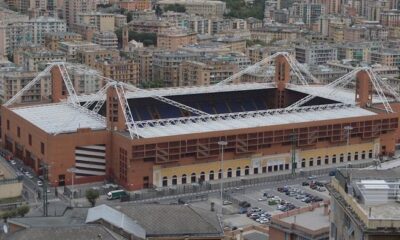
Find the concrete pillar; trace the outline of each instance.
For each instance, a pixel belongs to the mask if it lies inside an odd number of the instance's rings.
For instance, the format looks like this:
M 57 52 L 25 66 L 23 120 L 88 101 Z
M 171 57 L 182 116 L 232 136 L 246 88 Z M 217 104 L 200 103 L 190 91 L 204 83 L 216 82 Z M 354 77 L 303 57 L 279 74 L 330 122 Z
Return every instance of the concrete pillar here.
M 125 118 L 122 109 L 122 107 L 119 101 L 117 91 L 114 87 L 110 87 L 107 91 L 106 110 L 106 114 L 107 128 L 111 129 L 112 130 L 124 130 L 126 129 Z
M 66 99 L 67 97 L 67 93 L 62 76 L 61 72 L 58 66 L 53 66 L 50 72 L 51 72 L 52 90 L 52 102 L 56 103 L 61 101 L 61 99 Z
M 285 57 L 281 55 L 280 55 L 275 58 L 275 81 L 277 90 L 276 94 L 275 101 L 276 108 L 282 108 L 286 106 L 285 90 L 288 83 L 289 83 L 290 77 L 290 66 Z
M 361 71 L 356 74 L 356 93 L 355 100 L 357 104 L 361 107 L 365 107 L 369 106 L 372 102 L 372 93 L 373 95 L 372 87 L 372 83 L 369 74 L 364 70 Z

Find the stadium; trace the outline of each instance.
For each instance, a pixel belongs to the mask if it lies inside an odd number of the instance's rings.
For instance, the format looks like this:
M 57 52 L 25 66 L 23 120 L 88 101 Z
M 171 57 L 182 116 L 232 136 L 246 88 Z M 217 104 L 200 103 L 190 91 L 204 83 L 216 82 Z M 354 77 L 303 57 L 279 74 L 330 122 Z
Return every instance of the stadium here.
M 4 147 L 39 173 L 41 165 L 48 165 L 50 182 L 54 187 L 72 183 L 72 177 L 76 183 L 111 180 L 130 190 L 185 184 L 251 175 L 293 171 L 327 165 L 371 159 L 383 155 L 389 156 L 394 154 L 398 128 L 399 116 L 396 111 L 397 103 L 400 98 L 371 68 L 358 68 L 327 85 L 322 85 L 288 53 L 277 53 L 215 85 L 190 87 L 142 90 L 128 84 L 106 79 L 103 88 L 95 94 L 78 96 L 75 92 L 64 63 L 51 63 L 42 73 L 52 72 L 52 89 L 51 102 L 26 105 L 15 104 L 15 100 L 27 92 L 40 79 L 41 73 L 1 108 L 1 128 Z M 241 77 L 271 67 L 273 64 L 275 69 L 272 81 L 253 83 L 240 83 Z M 222 152 L 224 161 L 221 168 Z

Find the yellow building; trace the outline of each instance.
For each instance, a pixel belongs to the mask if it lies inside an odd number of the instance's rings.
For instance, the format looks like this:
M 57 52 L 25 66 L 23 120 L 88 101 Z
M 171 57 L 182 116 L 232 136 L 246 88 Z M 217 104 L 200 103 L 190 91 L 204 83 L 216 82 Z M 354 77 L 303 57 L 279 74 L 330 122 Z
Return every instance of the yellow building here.
M 157 47 L 161 49 L 171 50 L 174 51 L 183 46 L 197 43 L 197 35 L 195 32 L 182 30 L 183 29 L 171 28 L 162 32 L 157 35 Z
M 114 14 L 99 13 L 95 12 L 96 13 L 78 13 L 77 16 L 78 20 L 77 23 L 82 24 L 87 24 L 96 26 L 98 31 L 103 32 L 114 32 L 115 30 L 115 19 Z

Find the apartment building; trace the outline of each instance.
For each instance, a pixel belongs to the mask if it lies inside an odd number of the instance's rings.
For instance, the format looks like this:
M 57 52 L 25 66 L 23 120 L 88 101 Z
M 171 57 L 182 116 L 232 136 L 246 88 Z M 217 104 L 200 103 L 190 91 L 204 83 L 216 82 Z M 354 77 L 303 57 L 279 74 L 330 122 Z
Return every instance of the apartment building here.
M 137 32 L 156 33 L 160 33 L 166 30 L 172 26 L 170 23 L 164 21 L 160 21 L 156 19 L 145 19 L 143 20 L 132 20 L 132 21 L 128 23 L 128 26 L 129 30 Z
M 98 30 L 97 26 L 88 24 L 80 23 L 76 23 L 71 25 L 70 27 L 71 31 L 79 34 L 82 35 L 83 39 L 87 41 L 92 41 L 94 33 L 98 31 Z
M 92 25 L 97 27 L 97 31 L 104 32 L 114 32 L 115 30 L 115 18 L 114 14 L 110 14 L 97 12 L 84 12 L 82 13 L 77 13 L 77 23 L 80 24 L 85 24 Z
M 251 30 L 251 39 L 254 40 L 259 40 L 265 42 L 266 44 L 273 42 L 271 41 L 284 40 L 292 41 L 298 38 L 300 32 L 297 28 L 289 27 L 272 26 L 268 26 L 260 29 L 255 29 Z
M 400 239 L 400 221 L 398 217 L 400 208 L 398 202 L 399 194 L 395 189 L 399 189 L 399 168 L 388 169 L 377 167 L 377 169 L 339 169 L 334 177 L 328 187 L 331 197 L 331 212 L 330 217 L 331 221 L 330 234 L 330 239 L 335 240 L 351 240 L 355 239 L 376 240 L 384 239 L 389 240 Z
M 1 98 L 2 101 L 5 102 L 12 98 L 16 94 L 34 78 L 39 73 L 35 71 L 28 71 L 22 70 L 20 71 L 16 71 L 5 73 L 3 76 L 3 81 L 0 82 L 1 88 L 3 91 Z M 51 77 L 50 72 L 42 77 L 38 84 L 34 86 L 16 101 L 20 103 L 31 102 L 37 102 L 42 100 L 46 100 L 50 94 L 51 86 L 49 83 L 51 82 Z
M 181 62 L 186 61 L 195 60 L 196 56 L 195 54 L 182 51 L 178 51 L 174 52 L 162 51 L 164 52 L 153 52 L 153 64 L 152 77 L 153 81 L 163 81 L 164 85 L 170 87 L 175 86 L 179 86 L 179 66 Z
M 381 48 L 381 44 L 378 42 L 350 42 L 346 43 L 338 44 L 336 46 L 338 54 L 338 60 L 342 60 L 347 59 L 355 60 L 361 62 L 370 62 L 371 60 L 371 56 L 370 56 L 372 51 L 376 51 Z
M 100 71 L 96 70 L 85 65 L 79 65 L 79 68 L 68 68 L 68 72 L 71 80 L 78 95 L 79 94 L 89 94 L 97 92 L 103 85 L 103 79 L 102 79 L 98 76 L 103 74 Z
M 295 240 L 299 239 L 316 240 L 325 240 L 329 239 L 329 230 L 330 226 L 329 215 L 329 208 L 328 203 L 319 204 L 317 203 L 309 206 L 287 212 L 274 215 L 271 219 L 271 223 L 269 229 L 269 238 L 276 240 Z
M 210 16 L 223 17 L 224 14 L 226 10 L 226 3 L 221 1 L 199 0 L 162 0 L 157 3 L 159 4 L 161 8 L 163 8 L 169 5 L 178 4 L 185 6 L 186 10 L 187 13 L 191 14 L 195 14 L 203 16 Z
M 180 64 L 179 71 L 179 86 L 197 86 L 215 84 L 231 76 L 235 73 L 239 71 L 237 65 L 228 62 L 216 61 L 199 62 L 197 61 L 185 61 Z
M 139 82 L 137 83 L 141 84 L 147 82 L 152 81 L 153 55 L 153 54 L 155 50 L 154 48 L 136 48 L 132 50 L 132 59 L 138 64 L 139 70 Z
M 218 54 L 216 55 L 222 54 L 226 54 L 232 51 L 231 50 L 226 44 L 225 44 L 218 42 L 206 42 L 208 43 L 203 43 L 191 45 L 189 45 L 179 48 L 179 50 L 180 50 L 192 53 L 197 55 L 198 56 L 213 55 Z
M 294 55 L 295 51 L 293 47 L 287 45 L 277 46 L 272 45 L 266 46 L 262 46 L 258 44 L 256 44 L 246 49 L 246 54 L 249 58 L 252 64 L 254 64 L 269 56 L 274 54 L 278 52 L 287 52 L 293 55 Z
M 127 16 L 125 15 L 119 14 L 115 14 L 114 17 L 115 24 L 115 28 L 119 28 L 125 26 L 127 23 Z
M 46 64 L 50 62 L 62 62 L 66 61 L 66 54 L 60 51 L 53 51 L 42 48 L 34 47 L 29 48 L 17 48 L 14 52 L 14 59 L 17 60 L 16 63 L 22 66 L 25 70 L 30 71 L 39 71 L 45 68 Z
M 47 17 L 41 16 L 41 17 L 30 19 L 28 23 L 31 25 L 33 33 L 32 38 L 32 43 L 44 45 L 45 41 L 45 37 L 46 33 L 66 32 L 67 29 L 66 24 L 64 21 L 56 18 L 51 17 Z
M 388 11 L 384 11 L 380 13 L 380 22 L 383 26 L 388 27 L 400 27 L 400 10 L 392 10 Z
M 82 41 L 82 35 L 76 33 L 70 32 L 49 32 L 44 35 L 44 46 L 50 50 L 58 50 L 59 46 L 59 42 L 64 41 Z
M 352 25 L 354 26 L 344 28 L 344 41 L 347 42 L 353 42 L 372 41 L 383 41 L 387 40 L 388 36 L 388 30 L 384 28 L 380 25 Z
M 150 0 L 123 0 L 118 3 L 120 8 L 123 9 L 125 9 L 129 11 L 140 11 L 151 10 L 152 8 L 152 4 Z
M 311 44 L 313 45 L 304 45 L 296 46 L 295 49 L 296 59 L 301 63 L 306 63 L 310 65 L 315 65 L 324 64 L 328 61 L 337 59 L 337 49 L 331 46 L 327 45 L 317 45 Z
M 119 57 L 119 51 L 115 49 L 109 49 L 99 47 L 88 49 L 83 48 L 76 51 L 76 61 L 87 66 L 94 68 L 96 67 L 96 64 L 99 59 L 115 59 Z
M 100 48 L 100 45 L 91 42 L 85 41 L 67 41 L 63 42 L 60 42 L 59 45 L 59 50 L 65 53 L 68 61 L 76 61 L 77 59 L 77 53 L 79 50 L 90 49 L 95 49 Z
M 246 48 L 246 40 L 240 37 L 231 36 L 227 36 L 225 37 L 221 37 L 216 39 L 216 42 L 222 43 L 226 46 L 233 52 L 245 52 Z
M 95 64 L 95 68 L 102 72 L 103 77 L 114 79 L 114 80 L 132 84 L 137 86 L 139 78 L 139 65 L 132 60 L 126 60 L 118 57 L 116 58 L 106 58 L 97 60 Z
M 93 36 L 93 43 L 94 43 L 106 48 L 111 48 L 116 49 L 118 46 L 118 40 L 117 35 L 113 32 L 95 32 Z
M 385 49 L 381 49 L 378 51 L 372 51 L 371 54 L 371 63 L 377 63 L 383 65 L 394 67 L 400 67 L 400 50 L 384 48 Z
M 157 35 L 157 47 L 161 49 L 170 50 L 174 51 L 183 46 L 189 45 L 197 43 L 197 34 L 194 32 L 176 28 L 170 28 L 164 31 L 163 31 Z
M 78 22 L 78 13 L 96 12 L 97 0 L 64 0 L 63 15 L 68 27 Z

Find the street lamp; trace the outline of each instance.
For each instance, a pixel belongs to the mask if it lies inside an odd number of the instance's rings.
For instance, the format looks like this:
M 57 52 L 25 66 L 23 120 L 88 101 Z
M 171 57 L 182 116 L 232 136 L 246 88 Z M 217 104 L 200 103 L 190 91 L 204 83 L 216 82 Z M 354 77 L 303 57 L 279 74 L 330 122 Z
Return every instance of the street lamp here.
M 70 167 L 72 168 L 67 169 L 67 172 L 70 172 L 72 176 L 72 194 L 71 201 L 71 205 L 73 205 L 74 193 L 75 192 L 74 185 L 74 180 L 75 174 L 77 170 L 78 169 L 74 167 Z
M 223 206 L 223 171 L 224 173 L 223 166 L 223 162 L 224 146 L 228 145 L 226 141 L 219 141 L 218 144 L 221 148 L 221 160 L 220 164 L 221 172 L 220 186 L 221 202 L 221 216 L 222 218 Z

